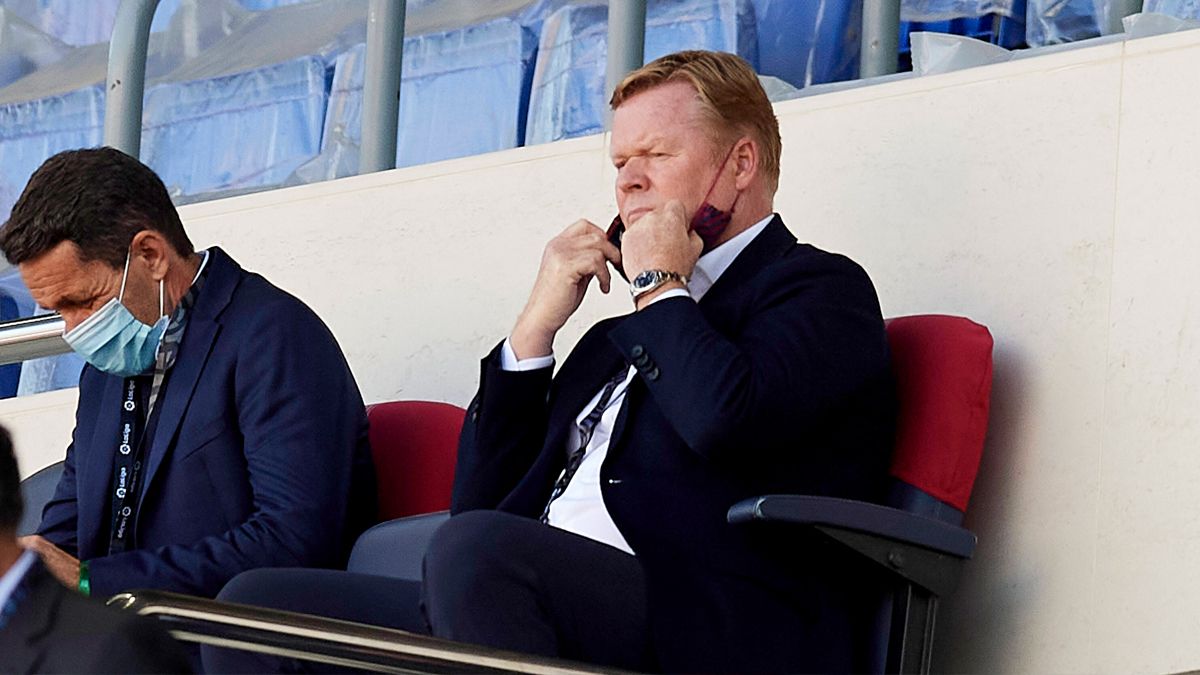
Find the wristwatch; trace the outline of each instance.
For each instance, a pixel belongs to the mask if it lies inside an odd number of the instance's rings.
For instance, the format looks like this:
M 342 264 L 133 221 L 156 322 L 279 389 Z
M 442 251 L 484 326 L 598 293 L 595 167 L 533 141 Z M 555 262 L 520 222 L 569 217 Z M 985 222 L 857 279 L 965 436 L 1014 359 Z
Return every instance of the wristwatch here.
M 655 269 L 640 272 L 630 283 L 630 293 L 634 299 L 654 290 L 666 283 L 673 281 L 678 281 L 686 285 L 688 279 L 679 273 Z

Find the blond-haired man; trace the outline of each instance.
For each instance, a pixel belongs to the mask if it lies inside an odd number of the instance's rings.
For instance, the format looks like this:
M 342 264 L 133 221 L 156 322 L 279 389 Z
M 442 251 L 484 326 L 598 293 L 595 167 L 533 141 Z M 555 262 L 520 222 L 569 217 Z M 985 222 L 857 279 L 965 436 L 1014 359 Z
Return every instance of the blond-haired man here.
M 887 342 L 876 293 L 866 274 L 851 260 L 798 243 L 773 210 L 782 146 L 773 109 L 749 65 L 734 55 L 693 51 L 664 56 L 629 75 L 614 92 L 611 155 L 617 174 L 618 229 L 626 227 L 619 249 L 600 227 L 584 220 L 574 223 L 547 245 L 532 292 L 509 337 L 483 360 L 481 383 L 460 442 L 452 518 L 434 537 L 426 557 L 424 599 L 435 636 L 636 669 L 837 671 L 854 669 L 863 650 L 855 574 L 835 550 L 805 533 L 764 532 L 727 525 L 726 510 L 740 499 L 767 493 L 803 493 L 881 500 L 892 439 L 893 403 Z M 593 278 L 604 293 L 613 285 L 609 267 L 621 267 L 631 281 L 634 312 L 594 325 L 552 377 L 554 337 L 580 303 Z
M 481 645 L 639 670 L 828 672 L 863 670 L 865 614 L 853 560 L 805 532 L 764 531 L 725 523 L 728 507 L 745 498 L 768 493 L 807 493 L 861 499 L 882 499 L 892 438 L 893 402 L 887 343 L 876 294 L 866 274 L 850 260 L 798 243 L 772 208 L 779 175 L 781 141 L 771 105 L 749 66 L 735 55 L 685 51 L 658 59 L 628 76 L 613 95 L 612 155 L 619 212 L 611 237 L 595 223 L 577 221 L 547 244 L 533 290 L 510 335 L 483 360 L 481 382 L 461 437 L 451 516 L 427 544 L 423 582 L 311 570 L 269 570 L 246 573 L 227 586 L 221 598 L 408 629 Z M 613 288 L 611 267 L 631 278 L 633 312 L 594 325 L 553 375 L 555 337 L 595 279 L 603 293 Z M 278 668 L 213 651 L 205 655 L 209 672 Z

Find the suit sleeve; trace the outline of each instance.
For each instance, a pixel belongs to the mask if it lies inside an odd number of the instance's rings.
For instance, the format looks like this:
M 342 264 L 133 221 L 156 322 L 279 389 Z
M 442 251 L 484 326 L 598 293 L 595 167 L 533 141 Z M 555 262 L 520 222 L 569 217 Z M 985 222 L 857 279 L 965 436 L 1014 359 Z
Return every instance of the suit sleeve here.
M 478 509 L 495 509 L 528 472 L 540 452 L 545 439 L 552 367 L 520 372 L 502 370 L 500 356 L 501 344 L 482 360 L 479 390 L 470 404 L 460 439 L 451 506 L 452 513 Z
M 80 430 L 80 419 L 84 413 L 77 407 L 75 428 L 72 433 L 72 441 L 67 449 L 62 473 L 52 498 L 43 508 L 42 517 L 37 533 L 64 551 L 78 557 L 78 512 L 75 455 L 75 438 Z M 82 394 L 82 390 L 88 386 L 88 371 L 91 366 L 85 366 L 80 383 L 81 393 L 80 400 L 88 400 Z
M 242 335 L 232 387 L 254 507 L 253 516 L 223 534 L 207 537 L 189 545 L 172 545 L 150 550 L 135 550 L 90 561 L 92 594 L 100 596 L 130 588 L 151 587 L 213 597 L 230 578 L 247 569 L 279 566 L 330 567 L 340 562 L 349 500 L 374 496 L 350 493 L 355 453 L 364 423 L 364 406 L 345 360 L 331 333 L 309 309 L 293 299 L 242 319 L 253 323 Z
M 724 453 L 751 451 L 738 443 L 748 437 L 793 438 L 783 427 L 794 430 L 819 419 L 822 414 L 889 372 L 886 336 L 875 291 L 866 273 L 845 257 L 831 255 L 816 265 L 783 264 L 766 279 L 747 311 L 752 312 L 736 337 L 728 337 L 713 327 L 694 301 L 678 297 L 655 303 L 624 320 L 609 337 L 638 369 L 647 388 L 675 431 L 693 451 L 712 459 Z

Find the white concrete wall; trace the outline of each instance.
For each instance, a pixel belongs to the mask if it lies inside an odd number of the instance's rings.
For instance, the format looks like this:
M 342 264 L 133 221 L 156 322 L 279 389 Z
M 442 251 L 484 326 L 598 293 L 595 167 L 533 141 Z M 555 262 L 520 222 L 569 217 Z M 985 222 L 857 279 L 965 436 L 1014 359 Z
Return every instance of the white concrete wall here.
M 778 105 L 786 150 L 778 209 L 801 239 L 856 257 L 874 277 L 887 315 L 940 311 L 967 315 L 990 326 L 996 338 L 996 377 L 988 445 L 967 523 L 980 535 L 979 549 L 957 594 L 944 606 L 936 658 L 940 670 L 963 672 L 1161 673 L 1200 667 L 1200 506 L 1195 487 L 1200 473 L 1200 281 L 1191 266 L 1200 249 L 1196 185 L 1200 185 L 1200 139 L 1194 102 L 1200 99 L 1200 31 L 1064 52 L 997 66 L 802 99 Z M 523 303 L 545 240 L 580 216 L 604 225 L 612 216 L 611 179 L 601 136 L 187 207 L 182 214 L 198 245 L 221 244 L 240 261 L 305 299 L 326 319 L 342 342 L 368 401 L 424 397 L 466 403 L 477 381 L 477 359 L 505 334 Z M 0 419 L 16 429 L 26 472 L 60 456 L 73 405 L 68 393 L 0 405 Z M 620 289 L 610 297 L 591 296 L 558 344 L 564 353 L 589 322 L 629 307 Z

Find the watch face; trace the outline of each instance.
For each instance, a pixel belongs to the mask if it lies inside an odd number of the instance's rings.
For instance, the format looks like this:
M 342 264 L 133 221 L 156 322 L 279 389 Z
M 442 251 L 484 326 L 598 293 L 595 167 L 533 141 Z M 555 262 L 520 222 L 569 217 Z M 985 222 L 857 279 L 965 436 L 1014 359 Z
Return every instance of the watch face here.
M 641 289 L 652 285 L 656 279 L 656 275 L 653 270 L 646 270 L 637 275 L 632 282 L 633 289 Z

